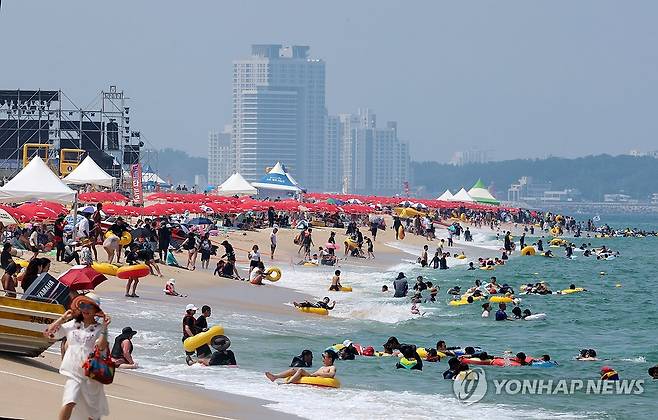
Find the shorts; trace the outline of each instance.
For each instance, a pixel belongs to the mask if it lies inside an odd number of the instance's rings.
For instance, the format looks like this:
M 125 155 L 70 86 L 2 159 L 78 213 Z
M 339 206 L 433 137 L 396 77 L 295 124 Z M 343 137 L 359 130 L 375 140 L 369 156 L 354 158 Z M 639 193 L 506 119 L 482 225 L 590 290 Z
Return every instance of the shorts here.
M 7 266 L 5 270 L 5 273 L 10 276 L 13 276 L 18 270 L 18 265 L 14 262 L 10 262 Z
M 107 399 L 104 390 L 104 385 L 99 382 L 87 378 L 79 379 L 67 378 L 64 388 L 62 400 L 62 406 L 71 403 L 76 403 L 74 411 L 76 417 L 81 418 L 89 418 L 98 419 L 109 414 L 109 409 Z
M 271 244 L 270 248 L 272 253 L 273 252 L 274 252 L 276 248 L 276 244 Z
M 258 267 L 260 263 L 260 261 L 256 261 L 252 260 L 250 262 L 250 267 L 255 268 L 253 267 Z
M 329 291 L 340 291 L 340 290 L 339 286 L 335 285 L 331 285 L 329 289 Z
M 211 251 L 209 250 L 201 250 L 201 261 L 209 261 L 210 259 Z

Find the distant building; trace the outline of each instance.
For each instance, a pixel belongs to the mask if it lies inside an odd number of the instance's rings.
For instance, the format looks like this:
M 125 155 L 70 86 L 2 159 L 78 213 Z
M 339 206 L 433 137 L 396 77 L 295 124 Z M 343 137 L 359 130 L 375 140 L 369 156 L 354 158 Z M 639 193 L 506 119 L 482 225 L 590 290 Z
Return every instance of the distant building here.
M 329 192 L 340 192 L 342 189 L 342 160 L 341 127 L 340 117 L 336 116 L 328 116 L 326 120 L 326 126 L 324 152 L 325 156 L 324 177 L 325 184 L 323 190 Z
M 208 185 L 207 179 L 205 175 L 197 174 L 194 178 L 194 183 L 197 188 L 198 191 L 203 191 Z
M 236 169 L 250 182 L 256 181 L 265 173 L 265 169 L 278 161 L 285 165 L 293 177 L 305 188 L 317 191 L 325 189 L 326 162 L 325 151 L 326 114 L 325 103 L 325 64 L 323 60 L 308 58 L 308 46 L 283 47 L 278 44 L 252 45 L 251 58 L 233 61 L 233 94 L 232 143 L 235 153 Z
M 209 134 L 208 149 L 208 184 L 218 186 L 229 177 L 233 172 L 234 154 L 231 145 L 231 126 L 227 124 L 222 132 L 215 132 L 211 131 Z
M 619 193 L 616 193 L 612 194 L 604 194 L 603 199 L 604 202 L 619 203 L 627 203 L 631 201 L 633 201 L 631 197 L 631 196 L 624 194 Z
M 628 155 L 635 157 L 650 157 L 658 159 L 658 150 L 652 151 L 644 152 L 634 149 L 629 151 Z
M 388 122 L 386 128 L 378 128 L 376 124 L 376 116 L 368 109 L 360 109 L 357 115 L 342 114 L 337 117 L 340 127 L 342 152 L 343 193 L 392 195 L 403 193 L 404 183 L 409 180 L 409 149 L 407 143 L 400 141 L 396 122 Z
M 513 202 L 524 202 L 528 203 L 539 202 L 565 202 L 576 201 L 580 199 L 581 193 L 576 189 L 553 190 L 551 182 L 535 182 L 532 177 L 524 176 L 519 179 L 517 183 L 511 184 L 508 190 L 508 201 Z
M 456 166 L 461 166 L 469 164 L 479 164 L 486 163 L 491 161 L 491 152 L 487 150 L 469 150 L 467 151 L 458 151 L 454 153 L 451 159 L 450 163 Z

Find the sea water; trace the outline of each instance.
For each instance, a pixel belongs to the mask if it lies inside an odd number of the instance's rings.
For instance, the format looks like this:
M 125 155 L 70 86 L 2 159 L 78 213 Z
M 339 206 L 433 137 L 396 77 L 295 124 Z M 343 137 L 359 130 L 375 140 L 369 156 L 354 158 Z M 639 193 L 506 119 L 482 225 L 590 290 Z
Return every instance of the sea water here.
M 223 324 L 240 368 L 186 366 L 181 344 L 182 311 L 176 299 L 155 308 L 140 309 L 139 300 L 106 299 L 104 305 L 113 315 L 113 334 L 127 324 L 140 332 L 135 338 L 135 355 L 146 373 L 187 381 L 207 388 L 269 400 L 267 407 L 303 417 L 324 419 L 347 418 L 373 419 L 399 417 L 423 419 L 444 416 L 450 418 L 624 418 L 655 418 L 658 383 L 647 376 L 647 369 L 658 362 L 658 313 L 655 295 L 655 265 L 658 260 L 658 237 L 644 238 L 578 238 L 575 243 L 589 242 L 594 246 L 604 245 L 621 252 L 621 257 L 607 262 L 581 256 L 569 261 L 558 248 L 555 258 L 517 257 L 494 271 L 467 271 L 463 261 L 451 259 L 449 270 L 424 269 L 413 263 L 417 250 L 402 243 L 393 244 L 411 254 L 398 264 L 378 273 L 358 265 L 358 259 L 342 266 L 342 282 L 353 287 L 353 293 L 331 293 L 326 291 L 333 268 L 283 267 L 285 276 L 279 285 L 303 291 L 319 298 L 328 295 L 339 302 L 329 317 L 311 316 L 290 320 L 227 312 L 211 302 L 196 301 L 197 306 L 208 303 L 214 308 L 209 323 Z M 449 345 L 480 346 L 490 354 L 500 355 L 507 350 L 535 356 L 549 354 L 560 366 L 550 369 L 519 367 L 484 367 L 490 390 L 480 402 L 468 406 L 459 402 L 453 394 L 453 382 L 441 378 L 448 362 L 426 363 L 422 372 L 395 369 L 396 357 L 360 357 L 352 361 L 336 361 L 341 389 L 329 389 L 295 385 L 274 385 L 262 373 L 286 369 L 292 357 L 307 348 L 314 352 L 314 368 L 320 367 L 322 350 L 345 339 L 380 349 L 390 335 L 404 342 L 432 348 L 438 340 L 445 340 Z M 521 308 L 548 315 L 545 321 L 498 322 L 481 318 L 481 302 L 459 307 L 448 306 L 447 289 L 458 284 L 464 291 L 478 278 L 484 282 L 490 275 L 518 290 L 521 283 L 546 281 L 554 291 L 568 288 L 571 283 L 588 291 L 570 295 L 522 296 Z M 642 394 L 605 396 L 580 393 L 565 395 L 494 394 L 492 381 L 534 379 L 558 381 L 562 379 L 598 380 L 600 368 L 606 364 L 616 369 L 622 379 L 644 379 Z M 412 284 L 418 274 L 440 287 L 437 303 L 421 303 L 421 315 L 411 315 L 409 299 L 396 299 L 380 291 L 383 284 L 391 285 L 398 271 L 404 271 Z M 574 360 L 581 348 L 596 348 L 601 362 L 582 362 Z M 629 224 L 647 229 L 658 229 L 658 219 L 635 219 Z M 499 247 L 493 234 L 475 237 L 481 247 Z M 619 227 L 627 227 L 614 219 L 603 221 Z

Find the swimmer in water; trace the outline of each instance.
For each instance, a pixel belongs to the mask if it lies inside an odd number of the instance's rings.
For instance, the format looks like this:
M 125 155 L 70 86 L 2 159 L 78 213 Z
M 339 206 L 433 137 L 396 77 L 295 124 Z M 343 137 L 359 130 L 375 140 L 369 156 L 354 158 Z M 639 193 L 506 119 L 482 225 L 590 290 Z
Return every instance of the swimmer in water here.
M 387 285 L 383 285 L 381 291 L 381 292 L 386 293 L 390 290 L 389 289 Z
M 342 287 L 340 280 L 341 271 L 340 270 L 336 270 L 333 277 L 332 276 L 331 284 L 329 288 L 329 291 L 340 291 Z
M 265 372 L 266 377 L 271 381 L 274 382 L 278 379 L 287 378 L 285 383 L 297 383 L 303 377 L 311 377 L 334 378 L 336 373 L 336 368 L 334 365 L 337 355 L 333 350 L 327 350 L 322 354 L 323 366 L 313 373 L 308 372 L 302 368 L 292 368 L 277 374 L 273 374 L 270 372 Z
M 593 349 L 583 349 L 580 351 L 580 355 L 576 358 L 576 360 L 583 361 L 598 361 L 597 354 L 595 350 Z
M 318 301 L 317 303 L 312 303 L 308 301 L 300 302 L 302 303 L 294 302 L 293 301 L 293 305 L 298 308 L 310 307 L 315 308 L 321 308 L 325 309 L 330 310 L 334 309 L 336 303 L 334 300 L 330 306 L 329 304 L 330 300 L 329 297 L 324 297 L 322 301 Z

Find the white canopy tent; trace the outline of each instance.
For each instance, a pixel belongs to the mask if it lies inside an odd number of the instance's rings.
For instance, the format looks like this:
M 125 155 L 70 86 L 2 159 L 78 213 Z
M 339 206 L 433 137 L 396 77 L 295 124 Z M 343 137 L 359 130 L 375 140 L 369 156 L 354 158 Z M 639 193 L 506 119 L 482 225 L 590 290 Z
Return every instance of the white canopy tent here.
M 463 187 L 459 192 L 454 195 L 450 201 L 469 202 L 475 202 L 475 201 L 468 193 Z
M 453 197 L 453 194 L 451 193 L 449 189 L 447 189 L 443 194 L 436 199 L 436 200 L 445 201 L 451 201 Z
M 2 187 L 0 187 L 0 202 L 7 203 L 11 203 L 42 200 L 63 203 L 72 203 L 75 199 L 76 192 L 62 182 L 43 161 L 40 157 L 36 156 L 19 173 Z
M 257 194 L 257 189 L 255 188 L 244 179 L 240 173 L 234 173 L 218 187 L 217 194 L 223 196 L 246 195 L 250 196 Z
M 106 173 L 103 169 L 99 167 L 93 159 L 89 155 L 80 163 L 81 164 L 62 180 L 67 184 L 76 184 L 81 185 L 86 184 L 90 184 L 108 187 L 112 187 L 115 178 Z

